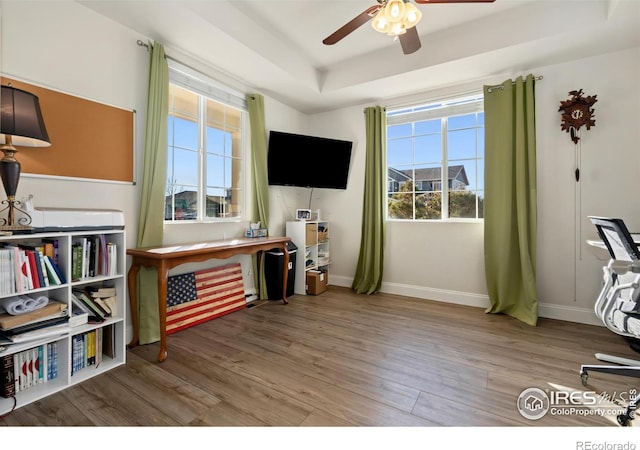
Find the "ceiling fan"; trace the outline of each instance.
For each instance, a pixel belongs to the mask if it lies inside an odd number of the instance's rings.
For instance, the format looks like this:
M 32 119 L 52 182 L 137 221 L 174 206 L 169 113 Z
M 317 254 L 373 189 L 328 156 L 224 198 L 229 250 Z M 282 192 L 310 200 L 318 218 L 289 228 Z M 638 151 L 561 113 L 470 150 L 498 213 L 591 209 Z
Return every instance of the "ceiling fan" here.
M 421 18 L 421 12 L 408 0 L 377 0 L 378 4 L 371 6 L 323 40 L 324 45 L 332 45 L 338 42 L 367 22 L 373 19 L 372 24 L 375 30 L 399 38 L 404 54 L 410 54 L 415 52 L 422 46 L 415 26 Z M 496 0 L 414 0 L 418 4 L 487 3 L 491 3 Z

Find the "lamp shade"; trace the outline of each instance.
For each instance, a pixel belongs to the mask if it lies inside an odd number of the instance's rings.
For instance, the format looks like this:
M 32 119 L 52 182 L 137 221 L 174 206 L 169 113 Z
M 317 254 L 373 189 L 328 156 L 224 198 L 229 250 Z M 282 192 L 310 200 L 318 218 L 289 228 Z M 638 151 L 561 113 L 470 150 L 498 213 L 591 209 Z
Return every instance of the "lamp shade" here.
M 423 14 L 411 3 L 405 3 L 405 13 L 403 21 L 406 28 L 408 29 L 416 25 L 420 20 Z
M 373 28 L 377 31 L 381 33 L 385 33 L 385 34 L 389 31 L 390 27 L 390 23 L 387 19 L 383 9 L 381 9 L 376 15 L 371 23 Z
M 0 97 L 0 144 L 7 144 L 7 136 L 10 136 L 9 142 L 14 145 L 29 147 L 45 147 L 50 146 L 49 137 L 45 127 L 39 103 L 39 100 L 37 96 L 23 90 L 8 86 L 1 86 Z

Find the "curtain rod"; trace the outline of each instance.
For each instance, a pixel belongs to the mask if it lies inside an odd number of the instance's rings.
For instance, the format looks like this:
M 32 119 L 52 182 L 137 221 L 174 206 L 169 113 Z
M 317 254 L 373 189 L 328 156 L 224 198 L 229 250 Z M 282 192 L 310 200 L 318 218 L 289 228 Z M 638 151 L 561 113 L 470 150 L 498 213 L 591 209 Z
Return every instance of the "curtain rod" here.
M 501 83 L 500 85 L 496 85 L 488 87 L 487 92 L 490 93 L 495 89 L 499 89 L 503 90 L 504 88 L 504 87 Z M 539 76 L 533 76 L 534 80 L 538 81 L 543 79 L 543 76 L 541 75 Z M 515 82 L 512 83 L 515 84 Z

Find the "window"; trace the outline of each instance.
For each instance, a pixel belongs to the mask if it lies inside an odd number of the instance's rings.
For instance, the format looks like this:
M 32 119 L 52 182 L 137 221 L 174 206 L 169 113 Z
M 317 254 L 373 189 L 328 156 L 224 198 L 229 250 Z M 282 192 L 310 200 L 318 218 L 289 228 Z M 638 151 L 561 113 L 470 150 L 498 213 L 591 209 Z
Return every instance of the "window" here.
M 484 183 L 484 119 L 482 94 L 472 96 L 400 109 L 387 109 L 387 146 L 388 200 L 387 219 L 421 220 L 483 219 Z
M 169 93 L 167 177 L 165 201 L 165 221 L 215 221 L 241 218 L 243 210 L 244 186 L 244 125 L 246 121 L 246 108 L 243 97 L 216 86 L 213 82 L 170 60 L 170 84 Z

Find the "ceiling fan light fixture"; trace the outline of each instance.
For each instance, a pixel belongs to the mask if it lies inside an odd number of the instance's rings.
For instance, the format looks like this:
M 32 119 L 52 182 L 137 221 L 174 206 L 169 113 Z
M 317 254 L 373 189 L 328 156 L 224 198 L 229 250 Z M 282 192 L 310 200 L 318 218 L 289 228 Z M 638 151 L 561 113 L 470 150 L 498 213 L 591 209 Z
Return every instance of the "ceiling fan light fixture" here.
M 402 21 L 405 15 L 405 4 L 403 0 L 389 0 L 384 9 L 385 15 L 388 21 L 393 22 L 391 23 Z
M 389 32 L 390 28 L 390 23 L 385 16 L 384 9 L 380 9 L 380 10 L 376 15 L 371 23 L 373 28 L 377 31 L 385 34 Z
M 406 28 L 403 22 L 396 22 L 391 24 L 390 29 L 387 33 L 390 36 L 398 36 L 406 33 Z
M 405 6 L 405 13 L 403 22 L 406 28 L 410 28 L 416 26 L 421 19 L 422 15 L 420 11 L 416 6 L 411 3 L 407 3 Z

